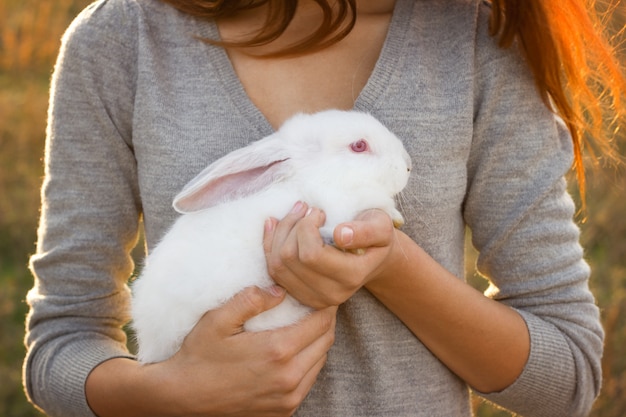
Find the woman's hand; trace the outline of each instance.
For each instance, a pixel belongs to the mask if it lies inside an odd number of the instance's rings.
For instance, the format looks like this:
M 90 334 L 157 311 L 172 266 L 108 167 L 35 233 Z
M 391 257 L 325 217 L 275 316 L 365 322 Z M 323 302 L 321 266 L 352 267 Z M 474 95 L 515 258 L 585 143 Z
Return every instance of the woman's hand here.
M 324 212 L 299 202 L 283 220 L 269 219 L 265 226 L 264 246 L 269 272 L 273 279 L 299 301 L 316 309 L 339 305 L 344 302 L 363 286 L 372 281 L 383 277 L 393 265 L 392 259 L 397 256 L 396 231 L 389 216 L 381 210 L 370 210 L 363 213 L 352 222 L 338 225 L 334 231 L 334 240 L 337 247 L 326 245 L 320 236 L 319 229 L 325 222 Z
M 345 252 L 324 244 L 317 228 L 324 224 L 324 213 L 299 204 L 280 223 L 273 219 L 267 222 L 264 244 L 270 275 L 292 295 L 300 301 L 315 308 L 341 304 L 363 286 L 403 322 L 425 346 L 454 372 L 474 388 L 485 393 L 500 391 L 511 384 L 522 372 L 530 351 L 529 333 L 524 320 L 516 311 L 487 297 L 450 273 L 404 233 L 394 229 L 388 216 L 380 210 L 371 210 L 364 213 L 355 221 L 338 226 L 333 234 L 338 247 L 349 249 L 365 249 L 362 255 Z
M 255 333 L 243 332 L 243 323 L 250 318 L 278 304 L 284 297 L 284 290 L 275 286 L 268 292 L 253 287 L 242 291 L 221 308 L 207 312 L 186 338 L 179 352 L 166 361 L 142 366 L 128 359 L 112 359 L 95 368 L 86 384 L 87 397 L 91 406 L 99 416 L 251 416 L 291 416 L 307 395 L 325 362 L 327 352 L 333 343 L 336 309 L 332 308 L 314 312 L 295 325 L 275 330 Z

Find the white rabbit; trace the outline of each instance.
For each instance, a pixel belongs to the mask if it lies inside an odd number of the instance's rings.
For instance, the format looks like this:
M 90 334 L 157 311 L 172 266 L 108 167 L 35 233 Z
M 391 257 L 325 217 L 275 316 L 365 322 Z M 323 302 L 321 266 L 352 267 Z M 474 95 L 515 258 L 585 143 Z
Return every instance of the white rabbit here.
M 358 213 L 371 208 L 379 208 L 389 214 L 396 225 L 402 224 L 402 216 L 395 206 L 394 198 L 406 185 L 411 167 L 410 158 L 401 141 L 371 115 L 353 111 L 330 110 L 309 115 L 300 114 L 291 118 L 275 133 L 227 155 L 211 164 L 185 186 L 174 200 L 174 209 L 183 214 L 147 258 L 144 270 L 133 284 L 132 321 L 138 344 L 138 360 L 143 363 L 163 361 L 177 352 L 186 336 L 205 312 L 218 307 L 244 288 L 251 286 L 268 287 L 274 284 L 267 272 L 262 242 L 264 221 L 270 217 L 283 218 L 298 200 L 325 211 L 327 224 L 320 231 L 328 243 L 335 225 L 353 219 Z M 245 330 L 260 331 L 293 324 L 311 311 L 288 295 L 280 305 L 248 321 Z

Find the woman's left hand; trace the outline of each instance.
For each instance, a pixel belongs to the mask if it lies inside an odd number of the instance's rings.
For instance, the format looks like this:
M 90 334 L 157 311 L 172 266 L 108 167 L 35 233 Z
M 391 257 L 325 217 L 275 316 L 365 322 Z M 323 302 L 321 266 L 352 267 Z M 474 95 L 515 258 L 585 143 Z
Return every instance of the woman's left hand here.
M 371 281 L 382 278 L 393 264 L 391 260 L 397 245 L 396 230 L 389 216 L 381 210 L 368 210 L 359 215 L 354 221 L 338 225 L 334 231 L 335 246 L 325 244 L 318 229 L 325 223 L 325 215 L 321 210 L 309 207 L 304 203 L 298 202 L 283 220 L 268 219 L 265 225 L 264 245 L 269 275 L 290 294 L 304 304 L 319 309 L 339 305 L 347 300 L 359 289 Z
M 344 302 L 363 286 L 403 322 L 438 359 L 476 390 L 484 393 L 497 392 L 507 387 L 519 377 L 529 357 L 530 347 L 529 332 L 525 321 L 517 311 L 504 304 L 489 298 L 452 274 L 405 234 L 394 228 L 388 215 L 379 210 L 370 210 L 363 213 L 354 221 L 338 225 L 334 232 L 336 247 L 324 244 L 319 231 L 325 220 L 323 212 L 303 205 L 297 205 L 280 223 L 274 219 L 267 221 L 264 243 L 269 272 L 273 279 L 299 301 L 316 309 L 338 305 Z M 363 249 L 362 254 L 340 249 Z

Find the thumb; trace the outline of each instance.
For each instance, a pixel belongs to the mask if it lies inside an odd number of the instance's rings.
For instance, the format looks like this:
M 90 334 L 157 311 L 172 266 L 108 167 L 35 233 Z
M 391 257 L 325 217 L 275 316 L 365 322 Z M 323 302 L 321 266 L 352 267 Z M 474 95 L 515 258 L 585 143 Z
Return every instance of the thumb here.
M 377 209 L 372 209 L 359 214 L 355 220 L 351 222 L 338 225 L 334 231 L 334 239 L 337 246 L 343 249 L 356 249 L 374 247 L 380 247 L 388 245 L 393 236 L 394 230 L 394 226 L 392 221 L 388 214 L 381 210 Z
M 249 287 L 244 289 L 215 311 L 214 320 L 219 332 L 224 334 L 231 335 L 243 332 L 243 326 L 246 321 L 253 317 L 278 305 L 284 299 L 286 292 L 282 287 L 275 285 L 264 289 L 257 287 Z

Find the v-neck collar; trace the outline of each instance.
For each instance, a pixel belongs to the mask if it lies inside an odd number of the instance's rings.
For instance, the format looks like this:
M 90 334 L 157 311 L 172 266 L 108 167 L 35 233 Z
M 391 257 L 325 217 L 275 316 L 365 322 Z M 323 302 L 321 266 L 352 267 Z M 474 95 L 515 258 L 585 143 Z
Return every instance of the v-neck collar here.
M 352 109 L 366 112 L 371 110 L 379 96 L 386 90 L 392 75 L 397 68 L 399 59 L 402 55 L 406 35 L 408 31 L 413 8 L 414 0 L 397 0 L 394 9 L 385 40 L 374 68 L 368 80 L 355 101 Z M 261 137 L 266 136 L 274 132 L 274 128 L 266 117 L 252 101 L 246 92 L 225 50 L 220 47 L 208 47 L 209 58 L 229 96 L 237 109 L 250 123 L 258 129 Z M 200 26 L 201 36 L 211 39 L 220 39 L 219 31 L 214 21 Z

